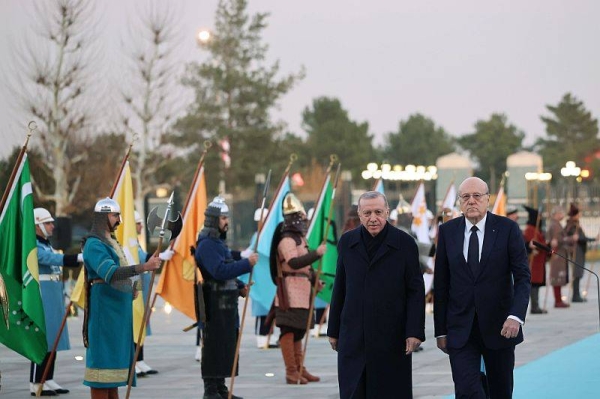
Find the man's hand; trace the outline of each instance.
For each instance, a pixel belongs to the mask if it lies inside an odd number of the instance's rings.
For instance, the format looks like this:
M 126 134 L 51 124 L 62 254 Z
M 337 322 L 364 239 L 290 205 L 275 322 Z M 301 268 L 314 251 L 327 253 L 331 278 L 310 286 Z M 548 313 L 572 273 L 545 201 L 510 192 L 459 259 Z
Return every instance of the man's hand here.
M 405 354 L 408 355 L 412 353 L 418 349 L 422 342 L 418 339 L 413 337 L 408 337 L 406 340 L 406 350 Z
M 252 253 L 248 258 L 250 265 L 253 266 L 257 263 L 259 255 L 257 254 L 259 253 Z
M 447 347 L 446 348 L 447 343 L 447 339 L 444 335 L 444 337 L 440 337 L 436 339 L 437 343 L 437 347 L 445 353 L 448 354 Z
M 143 264 L 143 270 L 146 271 L 152 271 L 157 269 L 160 268 L 161 264 L 161 259 L 156 255 L 154 255 L 149 258 L 147 262 Z
M 239 289 L 239 296 L 246 298 L 249 290 L 248 285 L 244 285 L 244 287 Z
M 501 331 L 501 335 L 507 339 L 514 338 L 517 336 L 520 328 L 520 323 L 517 321 L 513 319 L 507 319 L 504 324 Z
M 321 244 L 316 250 L 316 251 L 319 256 L 323 256 L 326 252 L 327 249 L 326 244 Z
M 331 348 L 335 351 L 337 351 L 337 347 L 338 339 L 336 338 L 329 337 L 329 342 L 331 346 Z

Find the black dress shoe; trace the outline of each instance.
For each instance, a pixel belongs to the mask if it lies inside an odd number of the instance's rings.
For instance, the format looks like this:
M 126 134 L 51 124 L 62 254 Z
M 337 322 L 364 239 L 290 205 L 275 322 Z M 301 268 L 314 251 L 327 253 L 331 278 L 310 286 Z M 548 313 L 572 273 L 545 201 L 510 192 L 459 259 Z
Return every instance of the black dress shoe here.
M 587 302 L 587 298 L 577 297 L 572 299 L 572 302 L 582 303 L 583 302 Z
M 547 310 L 539 308 L 535 308 L 537 309 L 531 309 L 531 314 L 546 314 L 547 312 Z
M 52 390 L 42 390 L 40 396 L 58 396 L 58 394 L 56 391 Z M 31 392 L 31 396 L 37 396 L 35 392 Z
M 54 391 L 59 394 L 66 394 L 70 392 L 70 390 L 62 388 L 58 389 L 55 389 Z
M 152 375 L 160 373 L 157 370 L 151 369 L 145 372 L 146 375 Z

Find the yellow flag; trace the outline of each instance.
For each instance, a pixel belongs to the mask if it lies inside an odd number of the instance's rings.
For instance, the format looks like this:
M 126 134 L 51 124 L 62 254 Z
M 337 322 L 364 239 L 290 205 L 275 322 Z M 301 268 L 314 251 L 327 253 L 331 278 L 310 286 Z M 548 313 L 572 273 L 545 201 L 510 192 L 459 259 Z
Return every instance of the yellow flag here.
M 116 229 L 115 236 L 122 247 L 129 265 L 135 265 L 140 263 L 138 249 L 139 246 L 134 213 L 134 203 L 133 188 L 129 163 L 127 160 L 119 177 L 113 199 L 118 202 L 121 209 L 121 225 Z M 133 302 L 133 337 L 137 343 L 143 318 L 144 310 L 143 296 L 141 292 Z M 145 327 L 142 335 L 145 337 Z
M 78 278 L 74 287 L 71 293 L 70 300 L 76 305 L 82 308 L 85 308 L 85 304 L 86 298 L 85 289 L 84 270 L 82 269 L 79 274 Z
M 191 245 L 195 247 L 198 234 L 204 223 L 204 212 L 207 206 L 206 186 L 204 176 L 204 168 L 202 167 L 199 172 L 190 192 L 187 206 L 184 213 L 182 230 L 176 239 L 173 247 L 174 255 L 163 267 L 157 287 L 157 293 L 174 307 L 192 319 L 196 320 L 194 297 L 194 274 L 199 273 L 195 263 L 195 259 L 190 250 Z

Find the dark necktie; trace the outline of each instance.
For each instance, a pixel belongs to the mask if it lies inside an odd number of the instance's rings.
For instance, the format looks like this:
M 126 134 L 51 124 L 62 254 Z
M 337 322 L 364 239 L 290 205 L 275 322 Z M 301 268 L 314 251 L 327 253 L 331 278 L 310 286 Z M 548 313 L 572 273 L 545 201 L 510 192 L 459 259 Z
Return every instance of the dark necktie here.
M 471 229 L 468 249 L 467 262 L 474 276 L 477 276 L 479 267 L 479 242 L 477 233 L 478 229 L 475 225 Z

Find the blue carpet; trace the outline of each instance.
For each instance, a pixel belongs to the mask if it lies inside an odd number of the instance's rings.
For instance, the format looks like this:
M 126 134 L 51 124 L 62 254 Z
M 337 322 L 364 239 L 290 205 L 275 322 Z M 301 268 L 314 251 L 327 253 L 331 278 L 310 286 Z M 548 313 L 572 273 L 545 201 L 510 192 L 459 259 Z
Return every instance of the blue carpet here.
M 600 398 L 600 334 L 596 334 L 553 352 L 537 360 L 515 369 L 515 381 L 514 398 L 542 398 L 547 399 L 562 398 Z
M 514 373 L 515 387 L 513 395 L 513 399 L 556 399 L 575 398 L 579 399 L 592 398 L 600 398 L 600 334 L 596 334 L 568 346 L 562 348 L 516 369 Z M 445 398 L 454 398 L 453 394 Z

